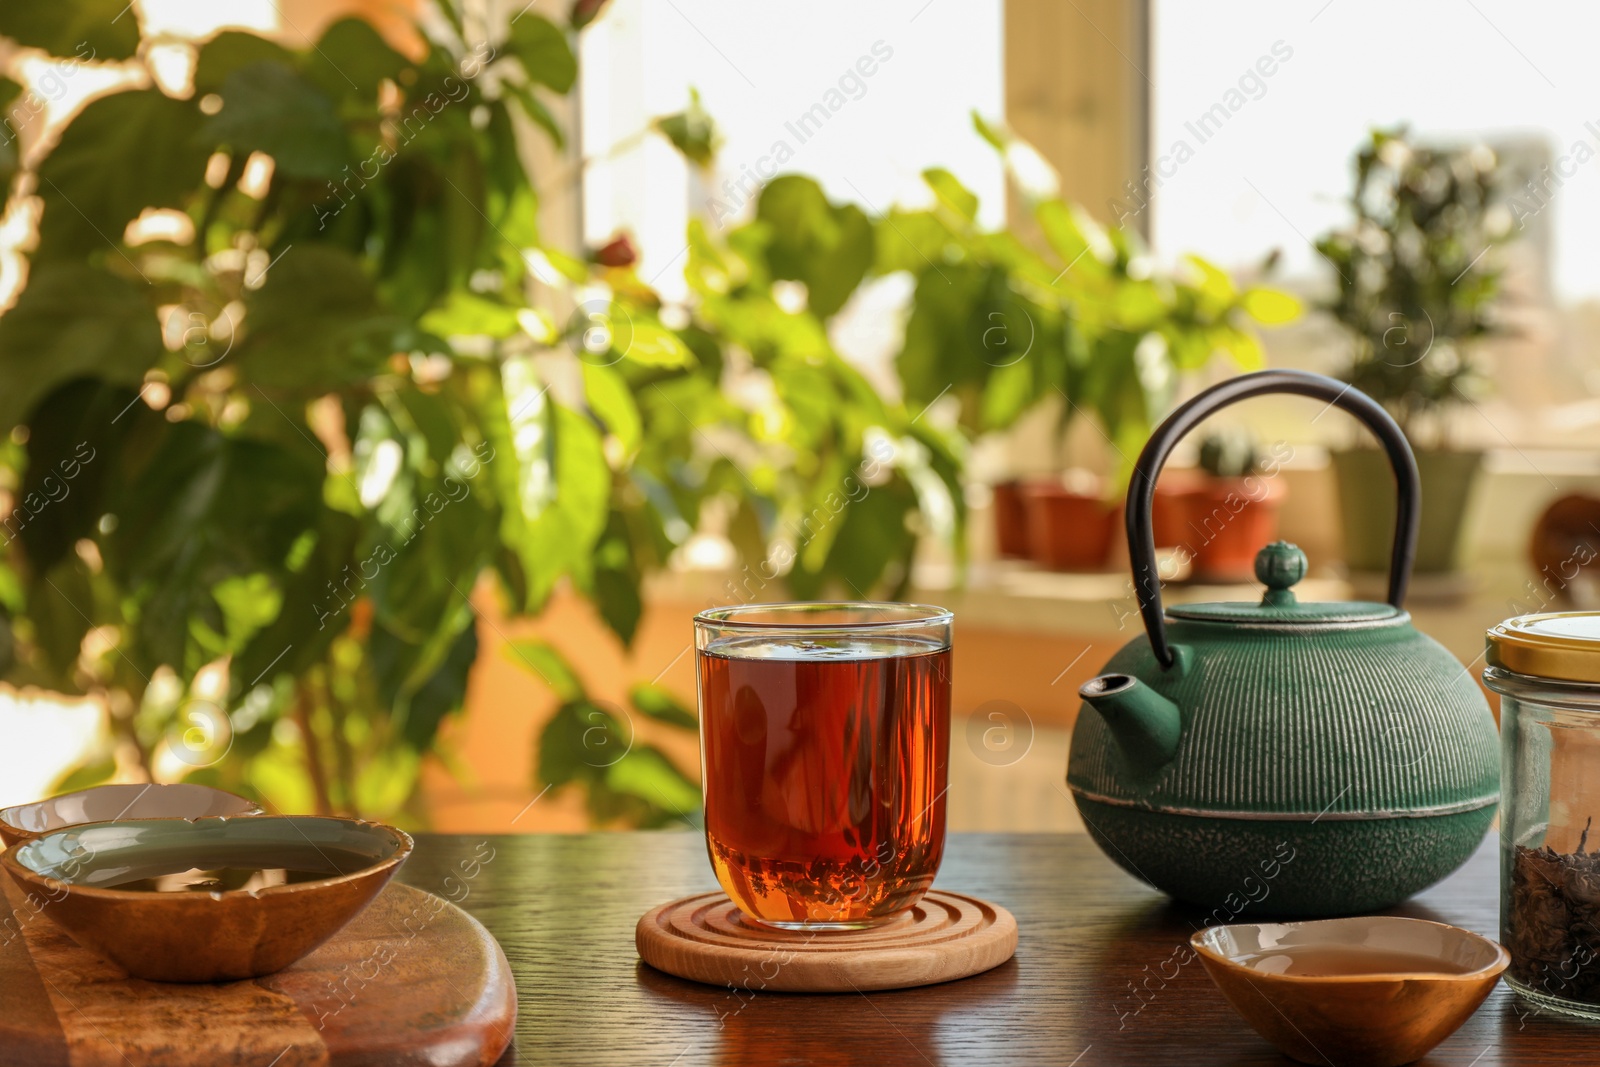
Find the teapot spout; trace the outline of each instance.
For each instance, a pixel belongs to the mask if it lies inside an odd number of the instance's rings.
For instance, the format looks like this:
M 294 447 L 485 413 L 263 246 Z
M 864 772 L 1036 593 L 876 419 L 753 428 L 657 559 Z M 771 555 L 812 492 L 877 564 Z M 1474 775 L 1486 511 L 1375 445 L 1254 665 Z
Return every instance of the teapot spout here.
M 1147 771 L 1153 771 L 1171 761 L 1175 754 L 1181 737 L 1182 725 L 1181 713 L 1175 704 L 1138 679 L 1126 674 L 1107 674 L 1092 679 L 1080 686 L 1079 695 L 1098 711 L 1112 732 L 1129 762 Z

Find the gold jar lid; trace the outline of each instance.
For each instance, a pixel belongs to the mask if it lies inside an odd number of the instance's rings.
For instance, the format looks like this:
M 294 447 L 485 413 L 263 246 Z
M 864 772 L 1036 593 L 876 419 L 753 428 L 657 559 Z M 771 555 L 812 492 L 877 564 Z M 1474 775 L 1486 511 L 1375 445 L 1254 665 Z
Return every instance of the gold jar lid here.
M 1490 666 L 1518 674 L 1567 681 L 1600 683 L 1600 612 L 1555 612 L 1515 617 L 1493 627 L 1487 633 L 1487 661 Z

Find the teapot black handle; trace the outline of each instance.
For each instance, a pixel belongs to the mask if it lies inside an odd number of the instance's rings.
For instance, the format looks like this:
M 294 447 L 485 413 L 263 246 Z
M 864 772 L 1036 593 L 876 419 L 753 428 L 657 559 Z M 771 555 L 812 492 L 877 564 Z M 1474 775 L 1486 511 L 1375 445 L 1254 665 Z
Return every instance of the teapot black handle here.
M 1153 433 L 1135 464 L 1126 504 L 1126 524 L 1135 591 L 1152 650 L 1163 668 L 1170 668 L 1176 659 L 1167 639 L 1156 557 L 1152 515 L 1156 480 L 1175 445 L 1199 423 L 1221 409 L 1242 400 L 1266 394 L 1282 393 L 1306 396 L 1343 408 L 1373 431 L 1391 462 L 1397 485 L 1396 521 L 1388 581 L 1388 603 L 1397 608 L 1402 606 L 1417 546 L 1421 495 L 1418 470 L 1412 451 L 1400 428 L 1383 407 L 1360 390 L 1326 376 L 1295 370 L 1267 370 L 1236 376 L 1205 390 L 1176 409 Z

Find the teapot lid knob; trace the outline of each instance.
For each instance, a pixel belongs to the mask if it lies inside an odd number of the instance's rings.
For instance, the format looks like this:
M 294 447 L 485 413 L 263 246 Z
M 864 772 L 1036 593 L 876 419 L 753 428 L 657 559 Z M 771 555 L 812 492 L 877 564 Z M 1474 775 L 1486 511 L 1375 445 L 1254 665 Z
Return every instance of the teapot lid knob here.
M 1294 544 L 1284 541 L 1278 541 L 1262 547 L 1255 558 L 1254 568 L 1256 576 L 1268 588 L 1262 602 L 1264 606 L 1278 606 L 1295 604 L 1295 596 L 1289 589 L 1306 575 L 1308 565 L 1304 553 Z

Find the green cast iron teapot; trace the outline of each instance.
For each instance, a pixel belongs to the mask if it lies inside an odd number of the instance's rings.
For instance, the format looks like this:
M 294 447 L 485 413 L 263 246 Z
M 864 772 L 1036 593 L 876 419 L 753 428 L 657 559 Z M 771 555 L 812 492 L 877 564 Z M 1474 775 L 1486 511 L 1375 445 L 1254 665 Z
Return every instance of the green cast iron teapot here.
M 1194 397 L 1158 427 L 1136 463 L 1126 517 L 1135 589 L 1147 633 L 1123 647 L 1079 693 L 1086 702 L 1073 733 L 1067 780 L 1088 832 L 1113 861 L 1159 890 L 1212 910 L 1223 922 L 1242 912 L 1308 916 L 1371 911 L 1395 904 L 1451 873 L 1474 852 L 1494 817 L 1500 789 L 1496 724 L 1474 679 L 1444 647 L 1416 630 L 1401 606 L 1416 545 L 1420 494 L 1416 462 L 1397 424 L 1367 395 L 1324 376 L 1292 371 L 1263 371 L 1228 380 Z M 1300 603 L 1291 587 L 1305 575 L 1305 556 L 1283 541 L 1261 549 L 1254 570 L 1267 589 L 1262 601 L 1182 605 L 1163 612 L 1151 517 L 1156 478 L 1176 441 L 1211 413 L 1244 398 L 1279 392 L 1313 397 L 1347 409 L 1377 435 L 1393 466 L 1399 490 L 1387 603 Z

